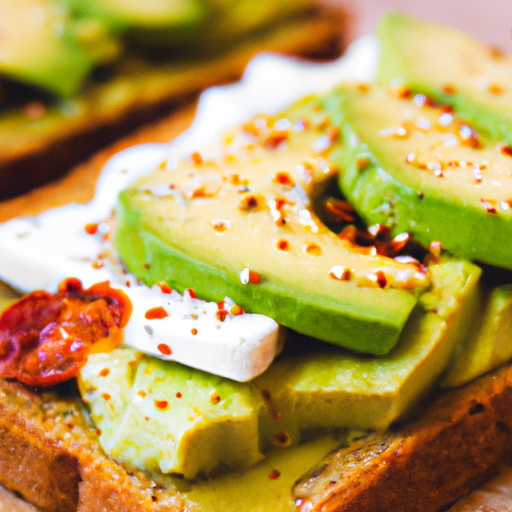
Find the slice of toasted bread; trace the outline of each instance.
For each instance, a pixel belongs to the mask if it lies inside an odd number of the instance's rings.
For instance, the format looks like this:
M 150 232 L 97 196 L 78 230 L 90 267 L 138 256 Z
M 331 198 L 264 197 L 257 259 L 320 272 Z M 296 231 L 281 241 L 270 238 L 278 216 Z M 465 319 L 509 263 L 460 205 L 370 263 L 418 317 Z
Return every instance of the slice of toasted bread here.
M 115 75 L 105 82 L 99 82 L 87 88 L 64 114 L 61 108 L 42 107 L 44 114 L 31 120 L 30 109 L 20 107 L 19 111 L 0 112 L 0 199 L 11 197 L 56 178 L 97 150 L 144 123 L 161 117 L 181 103 L 184 98 L 189 98 L 210 85 L 227 82 L 239 77 L 248 61 L 258 52 L 269 51 L 314 58 L 332 57 L 340 53 L 343 37 L 343 9 L 338 5 L 320 1 L 312 3 L 311 9 L 251 35 L 235 46 L 229 47 L 207 59 L 198 59 L 175 63 L 153 64 L 133 60 L 122 65 Z
M 408 424 L 382 435 L 358 441 L 331 454 L 307 475 L 298 480 L 293 492 L 300 509 L 320 511 L 380 511 L 384 510 L 433 512 L 455 501 L 492 475 L 500 465 L 511 458 L 510 433 L 512 429 L 512 366 L 509 365 L 466 386 L 440 394 Z M 95 429 L 88 421 L 73 386 L 63 386 L 51 391 L 36 391 L 6 380 L 0 382 L 0 483 L 48 511 L 159 511 L 180 510 L 187 506 L 175 488 L 157 486 L 142 472 L 126 468 L 107 457 L 97 443 Z M 58 182 L 34 191 L 30 194 L 0 204 L 0 219 L 31 213 L 72 201 L 86 201 L 92 197 L 95 180 L 107 158 L 124 147 L 140 142 L 168 140 L 188 126 L 195 112 L 193 104 L 168 119 L 139 131 L 100 153 Z
M 384 510 L 434 512 L 448 505 L 476 487 L 497 471 L 498 466 L 511 459 L 510 434 L 512 426 L 512 367 L 509 365 L 464 387 L 445 392 L 436 398 L 410 423 L 391 432 L 356 441 L 329 455 L 297 483 L 293 491 L 299 511 L 380 511 Z M 172 484 L 164 486 L 155 483 L 142 472 L 125 467 L 106 456 L 98 444 L 94 426 L 88 422 L 81 403 L 71 385 L 45 392 L 29 389 L 18 383 L 2 380 L 0 384 L 0 482 L 48 512 L 147 511 L 175 511 L 188 510 L 186 501 Z
M 433 398 L 409 423 L 384 434 L 356 441 L 329 455 L 307 474 L 300 478 L 292 491 L 300 511 L 379 511 L 383 510 L 433 512 L 447 506 L 477 486 L 498 470 L 499 465 L 511 460 L 510 435 L 512 427 L 512 366 L 508 365 L 464 387 L 445 392 Z M 96 512 L 175 511 L 188 510 L 190 506 L 171 483 L 163 487 L 140 471 L 122 465 L 106 456 L 98 445 L 95 427 L 91 424 L 72 384 L 45 391 L 31 389 L 12 381 L 0 380 L 0 483 L 46 511 Z M 92 197 L 96 177 L 107 158 L 124 147 L 140 142 L 168 140 L 188 126 L 194 113 L 194 104 L 155 125 L 143 129 L 99 153 L 58 182 L 34 191 L 26 196 L 0 203 L 0 220 L 28 213 L 37 213 L 47 208 L 73 201 L 86 201 Z M 34 508 L 0 489 L 0 510 L 33 512 Z

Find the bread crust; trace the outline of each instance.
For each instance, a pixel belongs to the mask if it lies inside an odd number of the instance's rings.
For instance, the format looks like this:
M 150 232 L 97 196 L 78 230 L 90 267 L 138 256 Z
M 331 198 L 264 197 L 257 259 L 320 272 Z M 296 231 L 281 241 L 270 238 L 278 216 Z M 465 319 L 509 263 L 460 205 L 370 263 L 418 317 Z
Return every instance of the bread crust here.
M 408 424 L 385 434 L 362 440 L 329 456 L 298 482 L 294 489 L 294 495 L 302 505 L 298 510 L 312 510 L 316 512 L 375 512 L 385 510 L 400 512 L 434 512 L 454 502 L 495 474 L 499 465 L 509 461 L 512 451 L 510 440 L 512 429 L 512 366 L 506 366 L 463 387 L 453 389 L 437 396 Z
M 299 511 L 340 512 L 393 510 L 399 512 L 434 512 L 453 503 L 493 475 L 500 465 L 509 461 L 511 456 L 510 433 L 512 429 L 512 366 L 508 365 L 465 386 L 442 393 L 431 401 L 413 421 L 387 433 L 357 440 L 329 455 L 297 483 L 293 491 Z M 98 443 L 95 428 L 88 421 L 78 397 L 70 386 L 44 392 L 31 389 L 12 381 L 0 380 L 0 482 L 49 512 L 176 512 L 192 509 L 172 485 L 161 486 L 150 480 L 144 473 L 117 463 L 104 454 Z

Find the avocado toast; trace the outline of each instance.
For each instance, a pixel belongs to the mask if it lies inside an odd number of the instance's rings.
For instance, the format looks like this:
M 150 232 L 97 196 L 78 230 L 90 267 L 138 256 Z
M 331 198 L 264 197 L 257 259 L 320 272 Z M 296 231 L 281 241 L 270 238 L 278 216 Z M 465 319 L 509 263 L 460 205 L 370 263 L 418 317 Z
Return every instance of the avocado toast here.
M 331 456 L 294 488 L 295 505 L 304 510 L 311 510 L 313 505 L 318 510 L 381 510 L 393 507 L 402 510 L 435 510 L 469 488 L 492 471 L 496 464 L 508 455 L 506 447 L 510 422 L 506 406 L 509 386 L 508 374 L 506 368 L 497 375 L 480 380 L 468 387 L 452 391 L 433 402 L 427 411 L 395 434 L 386 434 L 382 437 L 359 440 Z M 59 451 L 62 472 L 71 476 L 68 480 L 63 479 L 61 492 L 70 497 L 72 510 L 74 500 L 78 500 L 74 485 L 80 476 L 70 470 L 78 460 L 78 472 L 83 481 L 80 485 L 80 509 L 115 509 L 114 504 L 127 510 L 130 495 L 139 500 L 138 509 L 153 506 L 155 510 L 178 509 L 188 505 L 180 502 L 170 482 L 154 477 L 154 491 L 147 495 L 145 504 L 136 489 L 147 489 L 144 478 L 139 472 L 133 471 L 128 488 L 120 484 L 117 494 L 103 482 L 101 489 L 106 493 L 87 494 L 87 485 L 95 485 L 90 478 L 94 472 L 102 482 L 106 479 L 105 472 L 114 471 L 120 481 L 126 481 L 119 469 L 112 470 L 106 458 L 96 455 L 91 444 L 77 442 L 76 435 L 86 427 L 80 426 L 80 414 L 68 403 L 66 415 L 58 406 L 49 413 L 41 413 L 34 407 L 36 420 L 32 425 L 32 432 L 42 436 L 43 444 L 48 443 L 48 437 L 43 435 L 44 429 L 36 429 L 42 417 L 47 427 L 67 417 L 67 428 L 76 432 L 61 445 L 71 460 Z M 22 388 L 13 383 L 14 395 L 39 403 L 42 411 L 49 410 L 46 404 L 59 403 L 52 395 L 36 394 L 40 399 L 26 395 Z M 264 482 L 282 482 L 278 466 L 266 473 Z M 18 405 L 10 408 L 7 430 L 11 432 L 16 421 Z M 9 487 L 24 490 L 22 484 L 10 479 Z M 443 453 L 447 462 L 441 470 L 437 455 Z M 95 458 L 98 465 L 93 472 L 88 454 Z M 435 316 L 440 314 L 435 305 L 429 304 Z M 492 434 L 481 440 L 483 429 Z M 412 490 L 403 496 L 403 485 Z M 435 260 L 438 255 L 433 249 L 430 258 Z M 359 484 L 352 487 L 350 478 L 354 478 Z M 315 418 L 314 408 L 305 410 Z M 345 470 L 354 467 L 353 477 Z M 428 487 L 429 503 L 424 502 Z M 187 496 L 187 489 L 182 490 L 181 496 Z M 23 431 L 16 430 L 18 440 Z M 119 501 L 119 488 L 124 499 Z M 13 400 L 6 404 L 19 403 Z M 75 447 L 70 451 L 69 443 Z
M 341 48 L 342 10 L 308 2 L 277 2 L 268 6 L 236 1 L 236 9 L 228 3 L 196 1 L 192 2 L 96 3 L 95 8 L 82 1 L 25 0 L 18 2 L 3 2 L 0 11 L 4 41 L 0 61 L 2 97 L 0 104 L 0 175 L 3 181 L 0 197 L 7 198 L 57 178 L 101 147 L 148 121 L 160 118 L 177 106 L 185 98 L 190 98 L 206 87 L 238 78 L 250 58 L 259 51 L 273 51 L 315 57 L 336 56 Z M 159 38 L 150 42 L 147 35 L 157 33 Z

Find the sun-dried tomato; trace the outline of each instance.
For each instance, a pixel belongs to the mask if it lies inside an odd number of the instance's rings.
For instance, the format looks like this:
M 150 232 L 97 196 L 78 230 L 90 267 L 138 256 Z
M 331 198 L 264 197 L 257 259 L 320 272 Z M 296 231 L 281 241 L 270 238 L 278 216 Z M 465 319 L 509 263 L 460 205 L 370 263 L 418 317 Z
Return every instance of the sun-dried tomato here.
M 132 309 L 131 301 L 122 291 L 111 288 L 109 282 L 98 283 L 84 290 L 79 279 L 70 278 L 62 282 L 57 293 L 53 294 L 43 291 L 32 292 L 6 309 L 0 317 L 0 376 L 14 378 L 28 385 L 40 387 L 52 386 L 70 379 L 75 376 L 86 362 L 89 354 L 95 352 L 107 352 L 117 347 L 122 342 L 122 329 L 128 322 Z

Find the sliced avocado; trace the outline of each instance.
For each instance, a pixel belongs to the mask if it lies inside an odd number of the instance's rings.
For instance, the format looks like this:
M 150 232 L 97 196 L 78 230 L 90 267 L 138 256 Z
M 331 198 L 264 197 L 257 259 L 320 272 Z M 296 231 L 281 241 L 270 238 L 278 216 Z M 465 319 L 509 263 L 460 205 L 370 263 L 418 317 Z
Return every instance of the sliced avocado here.
M 101 430 L 100 441 L 104 449 L 111 455 L 136 466 L 163 473 L 179 473 L 190 479 L 199 473 L 208 474 L 222 466 L 239 468 L 251 466 L 261 459 L 258 443 L 258 417 L 260 405 L 249 387 L 174 363 L 165 362 L 155 358 L 145 357 L 130 349 L 121 349 L 112 354 L 93 355 L 79 377 L 83 398 L 91 407 L 93 419 Z
M 69 2 L 80 16 L 84 16 L 93 19 L 98 19 L 110 27 L 120 31 L 139 35 L 140 43 L 145 43 L 157 41 L 166 45 L 172 44 L 182 40 L 187 41 L 197 36 L 198 29 L 202 26 L 208 13 L 207 3 L 203 0 L 146 0 L 142 2 L 138 0 L 69 0 Z
M 511 158 L 499 146 L 480 135 L 453 113 L 424 102 L 422 98 L 397 98 L 395 92 L 374 87 L 360 88 L 346 86 L 330 96 L 329 101 L 339 109 L 345 145 L 333 158 L 343 170 L 339 178 L 340 188 L 368 224 L 379 223 L 389 226 L 396 233 L 409 232 L 424 246 L 436 240 L 447 250 L 460 257 L 477 260 L 501 267 L 512 268 L 512 253 L 509 242 L 512 238 L 512 183 L 510 179 Z
M 472 336 L 467 337 L 457 348 L 442 383 L 443 387 L 455 387 L 460 386 L 489 371 L 508 361 L 512 358 L 512 285 L 502 285 L 494 289 L 490 294 L 486 305 L 481 314 L 483 322 L 479 329 L 474 332 Z
M 119 53 L 120 45 L 114 34 L 109 34 L 104 25 L 96 21 L 76 21 L 70 14 L 65 4 L 54 0 L 17 0 L 13 2 L 0 2 L 0 31 L 2 38 L 0 49 L 0 73 L 14 79 L 34 85 L 61 96 L 70 96 L 77 92 L 84 79 L 96 65 L 110 60 Z
M 398 343 L 390 353 L 380 358 L 356 356 L 331 345 L 307 342 L 304 346 L 297 340 L 289 344 L 286 352 L 267 372 L 250 383 L 237 383 L 174 363 L 161 361 L 126 348 L 117 349 L 113 353 L 92 355 L 81 372 L 79 383 L 82 396 L 91 409 L 91 416 L 100 429 L 100 443 L 109 454 L 148 470 L 183 474 L 191 479 L 200 473 L 210 473 L 222 465 L 230 467 L 247 467 L 261 460 L 260 450 L 273 446 L 282 447 L 293 445 L 322 431 L 330 433 L 353 429 L 382 429 L 405 414 L 436 382 L 450 360 L 454 348 L 470 330 L 481 300 L 479 281 L 481 269 L 469 262 L 443 256 L 443 262 L 431 264 L 433 285 L 430 291 L 423 294 Z
M 198 506 L 198 510 L 212 512 L 226 512 L 230 511 L 243 512 L 267 511 L 278 512 L 296 512 L 297 508 L 292 495 L 290 491 L 299 476 L 304 474 L 328 453 L 351 441 L 349 436 L 325 436 L 296 447 L 291 447 L 286 450 L 276 448 L 270 451 L 265 459 L 257 465 L 242 473 L 225 472 L 213 479 L 196 481 L 191 484 L 187 482 L 185 486 L 180 482 L 184 488 L 179 491 L 186 496 L 187 500 Z
M 384 86 L 403 84 L 415 91 L 424 93 L 442 103 L 452 105 L 459 114 L 476 126 L 486 131 L 487 135 L 495 139 L 512 143 L 512 58 L 490 47 L 476 41 L 467 35 L 447 27 L 431 23 L 398 13 L 389 13 L 382 18 L 378 30 L 378 34 L 381 46 L 381 53 L 377 81 Z
M 212 16 L 207 31 L 203 34 L 202 39 L 210 44 L 216 45 L 232 41 L 247 33 L 254 32 L 269 24 L 281 22 L 285 19 L 304 11 L 311 9 L 311 0 L 281 0 L 273 2 L 263 2 L 259 0 L 214 0 L 209 3 L 216 11 Z
M 396 346 L 387 355 L 376 358 L 355 356 L 326 345 L 297 354 L 296 348 L 292 346 L 261 376 L 253 384 L 259 389 L 266 403 L 266 413 L 262 418 L 262 435 L 264 443 L 277 444 L 283 439 L 294 445 L 310 431 L 338 428 L 367 429 L 385 429 L 394 421 L 404 416 L 436 383 L 449 362 L 455 348 L 469 333 L 481 302 L 480 267 L 465 261 L 445 257 L 443 263 L 431 265 L 433 288 L 421 297 L 420 305 L 408 322 Z
M 245 310 L 269 315 L 283 325 L 305 334 L 361 352 L 384 354 L 392 348 L 417 301 L 417 297 L 429 284 L 429 276 L 413 265 L 375 254 L 369 248 L 362 248 L 342 239 L 325 227 L 313 212 L 312 202 L 336 174 L 337 168 L 330 159 L 331 149 L 337 145 L 338 129 L 330 123 L 330 115 L 315 98 L 311 98 L 277 117 L 258 117 L 227 138 L 221 146 L 210 151 L 217 158 L 197 153 L 170 171 L 165 165 L 121 192 L 116 210 L 115 247 L 131 272 L 148 285 L 165 280 L 174 289 L 193 288 L 199 297 L 216 301 L 228 296 Z

